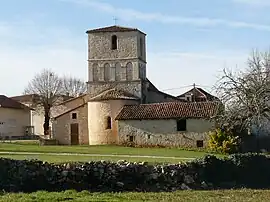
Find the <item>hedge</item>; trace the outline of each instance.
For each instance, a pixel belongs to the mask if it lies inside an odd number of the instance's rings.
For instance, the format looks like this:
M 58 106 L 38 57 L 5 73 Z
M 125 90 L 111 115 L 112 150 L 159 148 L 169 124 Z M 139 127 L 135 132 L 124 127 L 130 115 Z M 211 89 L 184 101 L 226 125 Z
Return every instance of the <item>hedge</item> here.
M 208 189 L 241 188 L 270 188 L 270 158 L 264 155 L 256 154 L 235 154 L 222 159 L 210 155 L 190 162 L 171 165 L 150 165 L 146 163 L 132 163 L 124 161 L 120 161 L 116 163 L 103 161 L 96 162 L 80 163 L 52 164 L 40 161 L 32 160 L 15 160 L 3 158 L 0 159 L 0 189 L 6 192 L 32 192 L 40 190 L 53 191 L 61 191 L 71 189 L 79 191 L 83 190 L 104 192 L 135 191 L 170 191 L 188 189 Z

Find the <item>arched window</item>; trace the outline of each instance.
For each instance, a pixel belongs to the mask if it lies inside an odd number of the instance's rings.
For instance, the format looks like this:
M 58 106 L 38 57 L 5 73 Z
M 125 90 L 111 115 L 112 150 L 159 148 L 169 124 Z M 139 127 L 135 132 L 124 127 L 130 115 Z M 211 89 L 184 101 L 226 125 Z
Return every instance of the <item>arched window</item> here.
M 143 56 L 143 40 L 144 39 L 140 38 L 140 56 Z
M 139 78 L 144 79 L 145 79 L 145 70 L 143 65 L 141 63 L 139 66 Z
M 121 70 L 121 64 L 120 63 L 116 63 L 116 68 L 115 77 L 116 81 L 120 81 L 121 79 L 121 72 L 122 68 Z
M 101 66 L 97 69 L 99 69 L 99 80 L 102 81 L 104 80 L 104 74 L 105 70 L 104 66 Z
M 99 79 L 99 73 L 98 68 L 98 64 L 93 64 L 92 68 L 93 74 L 93 81 L 98 81 Z
M 104 79 L 105 81 L 109 81 L 110 79 L 110 66 L 107 62 L 104 66 Z
M 115 35 L 114 34 L 111 38 L 111 49 L 113 50 L 117 49 L 117 36 Z
M 106 129 L 111 129 L 111 117 L 109 116 L 107 117 L 106 118 Z
M 126 68 L 126 80 L 130 81 L 133 80 L 133 67 L 132 63 L 128 62 L 130 63 L 127 63 Z
M 110 79 L 111 81 L 115 81 L 116 75 L 116 67 L 115 66 L 111 66 L 110 69 Z

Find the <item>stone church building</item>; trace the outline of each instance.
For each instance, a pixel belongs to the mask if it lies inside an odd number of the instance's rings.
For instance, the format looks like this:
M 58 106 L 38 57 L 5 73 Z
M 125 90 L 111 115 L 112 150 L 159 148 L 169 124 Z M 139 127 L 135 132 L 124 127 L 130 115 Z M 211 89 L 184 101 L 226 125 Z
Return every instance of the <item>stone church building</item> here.
M 203 147 L 207 145 L 207 133 L 214 127 L 214 123 L 208 120 L 217 113 L 219 106 L 218 102 L 205 100 L 201 102 L 192 102 L 164 93 L 159 90 L 147 79 L 146 70 L 146 34 L 137 29 L 117 26 L 111 26 L 87 31 L 88 39 L 88 93 L 79 97 L 67 100 L 58 106 L 59 112 L 54 116 L 53 123 L 53 137 L 61 144 L 67 145 L 86 144 L 92 145 L 105 144 L 121 144 L 132 142 L 135 144 L 148 145 L 180 146 Z

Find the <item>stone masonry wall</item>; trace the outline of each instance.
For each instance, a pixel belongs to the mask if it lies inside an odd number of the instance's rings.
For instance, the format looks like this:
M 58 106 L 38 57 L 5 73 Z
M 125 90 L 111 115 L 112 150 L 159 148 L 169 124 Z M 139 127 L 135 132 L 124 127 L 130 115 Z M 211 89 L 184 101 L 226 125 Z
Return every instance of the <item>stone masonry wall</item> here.
M 79 125 L 79 144 L 88 144 L 88 115 L 87 104 L 86 104 L 81 107 L 63 115 L 59 117 L 53 122 L 54 138 L 61 144 L 66 145 L 70 145 L 71 143 L 70 130 L 70 124 L 73 123 L 78 123 Z M 76 114 L 77 112 L 77 119 L 73 120 L 70 115 L 75 112 Z
M 133 31 L 135 32 L 118 32 L 114 33 L 110 32 L 104 33 L 94 33 L 88 34 L 88 92 L 91 97 L 111 88 L 116 87 L 141 97 L 141 76 L 144 75 L 145 67 L 141 67 L 140 64 L 145 64 L 145 36 L 139 32 Z M 111 38 L 113 35 L 117 35 L 117 49 L 113 50 L 111 48 Z M 140 38 L 142 38 L 143 46 L 143 54 L 140 53 L 141 49 L 140 50 L 139 44 Z
M 186 147 L 197 147 L 197 140 L 203 140 L 203 147 L 207 147 L 208 137 L 208 132 L 213 128 L 213 123 L 206 120 L 200 119 L 187 119 L 187 132 L 178 132 L 177 127 L 176 120 L 170 119 L 168 120 L 119 120 L 118 123 L 119 143 L 125 143 L 129 141 L 129 136 L 134 136 L 134 142 L 139 145 L 161 145 L 165 146 Z
M 102 81 L 110 82 L 119 81 L 128 81 L 128 79 L 133 81 L 134 80 L 139 80 L 140 78 L 140 68 L 145 69 L 145 67 L 140 67 L 140 60 L 136 59 L 128 59 L 122 60 L 124 59 L 110 58 L 112 59 L 102 60 L 100 61 L 92 60 L 88 62 L 88 80 L 89 82 Z M 131 71 L 128 70 L 127 67 L 130 63 L 131 65 Z M 107 74 L 109 78 L 107 79 L 105 75 L 106 74 Z M 108 70 L 105 69 L 108 67 Z
M 112 83 L 108 82 L 91 83 L 88 88 L 89 96 L 92 97 L 97 95 L 106 90 L 108 90 L 112 88 L 117 88 L 123 90 L 132 94 L 140 98 L 141 96 L 141 82 L 139 81 L 131 81 L 129 82 L 116 82 Z
M 118 143 L 118 136 L 117 123 L 115 122 L 115 118 L 118 114 L 123 106 L 127 104 L 138 104 L 137 101 L 125 100 L 112 100 L 108 101 L 104 101 L 88 102 L 88 117 L 89 123 L 88 121 L 89 131 L 89 144 L 91 145 L 108 144 L 113 144 Z M 110 117 L 111 119 L 111 128 L 109 129 L 106 128 L 107 122 L 107 118 Z
M 120 32 L 114 33 L 110 32 L 106 33 L 102 32 L 104 33 L 99 33 L 89 34 L 88 37 L 88 51 L 89 59 L 102 60 L 110 58 L 138 58 L 137 44 L 137 32 Z M 115 50 L 111 50 L 111 36 L 116 35 L 118 39 L 117 49 Z

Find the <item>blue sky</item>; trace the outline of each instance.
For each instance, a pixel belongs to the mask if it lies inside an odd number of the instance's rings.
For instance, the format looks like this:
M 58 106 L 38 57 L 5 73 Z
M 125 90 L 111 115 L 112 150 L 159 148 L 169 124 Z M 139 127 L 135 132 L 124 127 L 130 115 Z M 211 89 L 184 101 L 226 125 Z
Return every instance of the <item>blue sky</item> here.
M 179 94 L 188 89 L 194 82 L 209 91 L 223 68 L 244 68 L 247 58 L 253 49 L 268 50 L 270 43 L 270 0 L 264 0 L 141 0 L 132 1 L 122 0 L 26 0 L 22 1 L 14 0 L 1 0 L 0 5 L 0 94 L 11 96 L 21 94 L 30 79 L 43 68 L 49 68 L 60 74 L 70 74 L 87 80 L 87 37 L 85 33 L 87 29 L 113 25 L 113 17 L 118 18 L 118 24 L 123 26 L 136 27 L 147 33 L 147 76 L 158 88 L 174 95 Z

